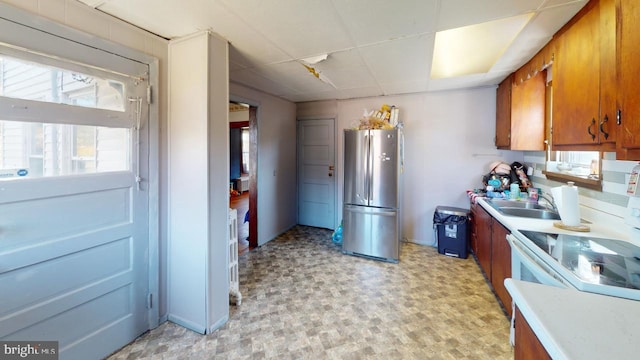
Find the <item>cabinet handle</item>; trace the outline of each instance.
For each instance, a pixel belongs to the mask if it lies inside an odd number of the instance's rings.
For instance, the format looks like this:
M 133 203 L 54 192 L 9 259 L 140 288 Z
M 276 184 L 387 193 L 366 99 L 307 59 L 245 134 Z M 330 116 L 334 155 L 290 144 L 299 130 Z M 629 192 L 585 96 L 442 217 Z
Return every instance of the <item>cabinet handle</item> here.
M 605 115 L 603 120 L 601 122 L 599 128 L 600 132 L 604 135 L 605 140 L 608 139 L 609 134 L 608 133 L 604 131 L 604 124 L 608 122 L 608 117 L 609 116 Z
M 619 109 L 617 110 L 616 119 L 617 125 L 621 125 L 622 117 L 622 113 L 621 109 Z
M 595 140 L 596 135 L 595 134 L 591 132 L 591 127 L 596 124 L 595 118 L 593 118 L 591 124 L 588 126 L 587 131 L 588 129 L 588 134 L 591 135 L 592 139 L 592 141 Z

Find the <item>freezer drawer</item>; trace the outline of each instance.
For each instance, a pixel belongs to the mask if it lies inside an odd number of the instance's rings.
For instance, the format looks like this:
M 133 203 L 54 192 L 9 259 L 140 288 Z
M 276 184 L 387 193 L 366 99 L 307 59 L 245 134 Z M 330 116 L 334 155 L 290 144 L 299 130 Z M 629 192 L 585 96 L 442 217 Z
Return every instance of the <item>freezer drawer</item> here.
M 393 262 L 398 262 L 400 246 L 399 237 L 399 224 L 398 213 L 396 209 L 377 208 L 349 205 L 345 205 L 343 215 L 343 242 L 342 249 L 345 254 L 358 255 L 377 258 L 376 259 Z

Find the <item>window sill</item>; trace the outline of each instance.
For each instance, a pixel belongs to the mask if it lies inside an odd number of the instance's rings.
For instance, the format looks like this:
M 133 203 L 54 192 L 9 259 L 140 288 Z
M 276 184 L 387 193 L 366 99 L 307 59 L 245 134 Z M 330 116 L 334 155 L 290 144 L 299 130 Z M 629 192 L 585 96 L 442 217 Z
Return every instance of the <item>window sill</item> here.
M 598 191 L 602 191 L 602 183 L 601 179 L 591 179 L 565 174 L 554 172 L 545 171 L 541 172 L 547 177 L 547 179 L 564 183 L 570 181 L 574 182 L 576 186 L 590 189 Z

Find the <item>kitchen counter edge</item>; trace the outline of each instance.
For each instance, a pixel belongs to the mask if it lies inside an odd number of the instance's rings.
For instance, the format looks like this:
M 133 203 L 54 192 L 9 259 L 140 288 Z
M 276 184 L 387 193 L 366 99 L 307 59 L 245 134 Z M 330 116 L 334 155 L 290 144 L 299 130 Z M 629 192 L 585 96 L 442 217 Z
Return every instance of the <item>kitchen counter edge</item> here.
M 582 292 L 572 289 L 565 289 L 513 279 L 505 279 L 504 284 L 529 325 L 551 357 L 555 359 L 636 359 L 638 355 L 638 346 L 634 338 L 640 331 L 640 326 L 634 319 L 640 319 L 640 302 L 609 296 Z

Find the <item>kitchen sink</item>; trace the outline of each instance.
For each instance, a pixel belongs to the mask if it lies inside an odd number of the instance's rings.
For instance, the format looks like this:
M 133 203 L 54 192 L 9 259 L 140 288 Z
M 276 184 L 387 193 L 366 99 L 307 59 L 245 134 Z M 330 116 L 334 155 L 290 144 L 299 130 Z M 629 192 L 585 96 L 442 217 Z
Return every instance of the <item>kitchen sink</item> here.
M 537 203 L 524 201 L 513 201 L 497 199 L 490 199 L 486 201 L 498 211 L 507 216 L 513 216 L 540 219 L 544 219 L 559 220 L 560 218 L 559 214 L 555 211 L 549 209 Z
M 560 218 L 558 213 L 547 209 L 529 208 L 505 207 L 498 210 L 504 214 L 504 215 L 511 216 L 523 217 L 539 219 L 546 219 L 559 220 Z
M 496 199 L 490 199 L 486 201 L 491 205 L 498 210 L 502 208 L 516 208 L 533 209 L 537 209 L 550 210 L 547 208 L 537 203 L 525 201 L 515 201 Z

